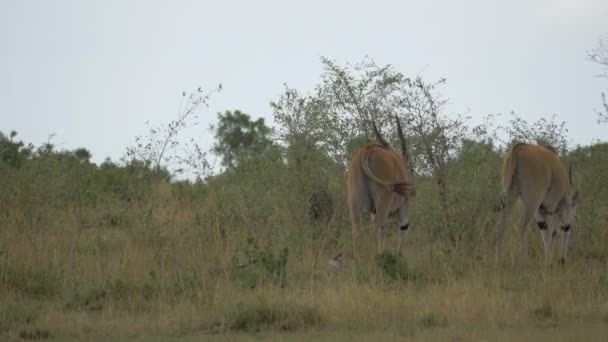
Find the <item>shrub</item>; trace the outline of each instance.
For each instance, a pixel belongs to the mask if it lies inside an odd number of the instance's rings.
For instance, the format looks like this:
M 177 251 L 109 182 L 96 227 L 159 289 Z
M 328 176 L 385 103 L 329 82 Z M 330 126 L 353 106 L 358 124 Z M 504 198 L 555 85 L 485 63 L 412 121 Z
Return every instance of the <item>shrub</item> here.
M 447 327 L 448 326 L 448 322 L 447 317 L 441 314 L 435 313 L 428 313 L 422 317 L 420 321 L 420 325 L 425 328 Z
M 532 311 L 532 315 L 539 320 L 549 320 L 556 317 L 557 315 L 553 306 L 548 302 L 544 302 L 541 306 L 537 308 Z
M 320 314 L 316 309 L 304 306 L 293 304 L 268 304 L 264 302 L 246 306 L 240 305 L 233 315 L 231 328 L 235 330 L 259 330 L 265 328 L 275 329 L 283 331 L 289 331 L 300 330 L 318 326 L 323 322 Z
M 0 264 L 0 283 L 11 289 L 29 296 L 38 297 L 52 296 L 59 293 L 61 288 L 62 280 L 61 276 L 52 269 L 38 269 L 21 267 L 11 264 Z
M 386 250 L 376 256 L 376 263 L 382 272 L 392 280 L 405 280 L 407 281 L 410 277 L 410 273 L 406 261 L 399 256 L 394 254 Z

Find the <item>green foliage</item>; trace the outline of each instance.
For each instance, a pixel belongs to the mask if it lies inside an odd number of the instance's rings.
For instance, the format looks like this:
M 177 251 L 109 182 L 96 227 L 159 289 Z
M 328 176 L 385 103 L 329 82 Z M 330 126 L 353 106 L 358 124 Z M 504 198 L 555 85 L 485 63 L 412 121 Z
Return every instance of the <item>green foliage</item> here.
M 557 317 L 557 315 L 554 307 L 548 302 L 544 302 L 541 306 L 532 310 L 532 315 L 537 319 L 542 321 L 547 320 L 549 320 Z
M 446 316 L 438 313 L 427 313 L 422 317 L 420 321 L 420 325 L 424 328 L 430 329 L 428 328 L 447 327 L 448 325 L 448 321 Z
M 148 129 L 147 134 L 135 136 L 135 144 L 127 148 L 127 159 L 134 160 L 140 162 L 147 167 L 166 176 L 172 175 L 167 171 L 169 167 L 173 167 L 173 172 L 179 174 L 184 172 L 183 164 L 194 165 L 193 156 L 183 156 L 182 149 L 178 149 L 181 134 L 188 128 L 197 124 L 198 117 L 197 113 L 200 108 L 207 106 L 212 94 L 221 91 L 222 85 L 220 84 L 217 88 L 205 93 L 200 86 L 196 91 L 189 94 L 183 93 L 183 101 L 177 114 L 176 118 L 166 123 L 156 125 L 146 122 Z M 194 149 L 200 153 L 199 145 L 194 145 Z
M 382 272 L 392 280 L 408 280 L 410 274 L 408 268 L 406 261 L 399 256 L 390 252 L 391 251 L 384 250 L 383 252 L 376 256 L 376 263 Z
M 496 151 L 492 141 L 484 141 L 464 140 L 456 156 L 447 165 L 448 172 L 447 179 L 450 191 L 448 195 L 449 215 L 451 219 L 447 226 L 452 237 L 456 240 L 468 244 L 468 251 L 485 243 L 493 228 L 491 223 L 485 221 L 492 204 L 498 200 L 502 191 L 500 184 L 500 169 L 503 157 Z
M 287 266 L 289 254 L 289 248 L 285 247 L 281 249 L 276 253 L 270 244 L 263 248 L 260 248 L 257 241 L 254 237 L 248 237 L 244 250 L 247 261 L 245 264 L 240 264 L 237 256 L 233 258 L 232 266 L 233 274 L 239 278 L 244 286 L 250 288 L 255 288 L 258 284 L 267 282 L 283 288 L 286 284 Z
M 0 162 L 6 164 L 11 167 L 15 168 L 19 168 L 24 161 L 31 157 L 32 151 L 32 147 L 30 146 L 26 147 L 22 141 L 13 141 L 13 138 L 18 134 L 13 130 L 7 138 L 1 131 L 0 134 Z
M 21 338 L 27 340 L 39 340 L 46 339 L 50 337 L 50 334 L 48 329 L 33 328 L 34 329 L 24 329 L 20 331 L 19 336 Z
M 20 305 L 10 304 L 0 309 L 0 335 L 7 332 L 12 327 L 16 327 L 30 325 L 36 323 L 41 313 L 41 308 L 37 305 Z
M 347 142 L 346 148 L 347 154 L 347 155 L 352 156 L 354 156 L 357 151 L 364 146 L 369 143 L 369 139 L 367 138 L 363 135 L 358 135 L 353 137 Z M 392 145 L 395 146 L 399 146 L 397 145 Z
M 603 71 L 597 76 L 608 80 L 608 35 L 599 38 L 597 46 L 593 49 L 588 52 L 588 59 L 594 62 L 603 67 Z M 608 123 L 608 97 L 607 92 L 601 92 L 600 96 L 603 109 L 596 111 L 598 115 L 598 119 L 597 120 L 598 124 L 603 123 Z
M 568 130 L 565 121 L 559 122 L 555 114 L 549 118 L 541 118 L 535 122 L 531 123 L 512 112 L 510 114 L 511 118 L 508 125 L 500 128 L 507 134 L 509 140 L 504 145 L 511 146 L 517 143 L 529 143 L 547 146 L 553 148 L 561 155 L 565 155 L 568 149 L 568 140 L 567 136 Z
M 324 188 L 322 183 L 315 191 L 310 193 L 309 198 L 309 216 L 315 224 L 326 223 L 332 215 L 334 211 L 334 206 L 332 197 L 326 185 Z
M 261 154 L 274 146 L 269 138 L 270 130 L 265 124 L 263 117 L 253 121 L 250 116 L 238 110 L 233 112 L 227 111 L 223 114 L 218 112 L 218 123 L 215 135 L 217 141 L 212 150 L 217 154 L 221 156 L 223 165 L 229 167 L 234 167 L 240 164 L 245 160 Z
M 57 151 L 51 143 L 47 143 L 27 154 L 27 158 L 20 160 L 19 169 L 4 169 L 0 182 L 5 190 L 0 197 L 0 207 L 13 209 L 9 211 L 0 211 L 0 219 L 13 220 L 22 223 L 21 227 L 31 232 L 41 229 L 54 220 L 49 219 L 58 209 L 76 221 L 80 229 L 97 224 L 101 224 L 115 227 L 124 226 L 128 220 L 126 210 L 135 203 L 149 202 L 152 182 L 158 174 L 141 162 L 134 160 L 121 166 L 107 160 L 98 167 L 89 162 L 90 152 L 82 147 L 73 151 Z M 88 211 L 114 205 L 121 202 L 121 211 L 113 210 L 113 212 L 96 210 L 97 216 Z
M 108 294 L 105 289 L 95 288 L 91 288 L 85 290 L 75 291 L 69 301 L 65 305 L 65 309 L 70 310 L 83 310 L 91 312 L 95 312 L 100 311 L 103 309 L 107 299 Z
M 26 229 L 30 232 L 41 229 L 49 221 L 49 217 L 53 211 L 63 209 L 74 209 L 73 213 L 79 212 L 85 206 L 94 207 L 98 193 L 92 186 L 91 174 L 96 171 L 96 166 L 88 162 L 90 154 L 87 150 L 82 148 L 74 151 L 56 151 L 50 142 L 37 148 L 19 149 L 19 158 L 10 160 L 19 162 L 12 165 L 19 168 L 0 168 L 2 175 L 0 182 L 4 190 L 0 198 L 0 205 L 5 208 L 13 208 L 10 210 L 0 211 L 0 218 L 8 220 L 15 220 L 21 224 L 22 229 Z M 23 145 L 21 143 L 11 146 Z
M 11 303 L 0 308 L 0 336 L 6 337 L 11 330 L 18 333 L 19 338 L 28 340 L 37 340 L 49 338 L 50 336 L 49 330 L 45 328 L 40 328 L 36 326 L 43 310 L 43 306 L 39 304 L 31 305 L 24 304 L 18 305 Z
M 310 139 L 304 136 L 291 136 L 291 141 L 286 151 L 287 168 L 289 183 L 293 188 L 295 193 L 300 194 L 300 200 L 304 203 L 304 207 L 309 208 L 307 217 L 313 222 L 327 222 L 333 213 L 334 207 L 334 201 L 329 192 L 329 180 L 332 174 L 340 174 L 339 166 L 329 158 L 329 156 Z
M 89 161 L 91 157 L 91 152 L 84 148 L 79 148 L 75 150 L 74 150 L 73 154 L 76 159 L 82 163 L 89 163 Z
M 152 186 L 154 182 L 167 177 L 152 170 L 142 162 L 137 160 L 128 161 L 125 165 L 119 165 L 109 160 L 107 160 L 99 166 L 99 170 L 93 174 L 95 187 L 101 192 L 102 197 L 109 198 L 114 197 L 123 202 L 128 203 L 145 201 L 152 191 Z
M 259 303 L 251 305 L 238 305 L 231 320 L 231 329 L 237 330 L 258 331 L 261 329 L 274 329 L 282 331 L 293 331 L 306 329 L 319 326 L 323 323 L 323 319 L 316 309 L 304 306 L 293 304 L 288 305 L 282 304 L 270 304 L 264 301 L 260 301 Z
M 59 294 L 61 290 L 62 280 L 62 276 L 58 270 L 49 268 L 41 269 L 34 269 L 25 267 L 16 261 L 8 262 L 4 261 L 0 266 L 0 284 L 5 287 L 28 296 L 37 297 L 47 297 Z
M 447 115 L 444 110 L 447 101 L 439 92 L 440 87 L 445 83 L 445 79 L 429 82 L 420 77 L 412 79 L 395 70 L 391 65 L 379 66 L 368 57 L 359 63 L 342 66 L 328 58 L 322 58 L 323 70 L 320 81 L 313 95 L 303 96 L 297 90 L 286 87 L 285 93 L 276 101 L 271 103 L 278 126 L 279 138 L 288 144 L 288 150 L 296 146 L 314 146 L 321 150 L 343 170 L 348 166 L 351 157 L 358 147 L 377 139 L 372 133 L 372 121 L 376 123 L 385 141 L 399 142 L 395 117 L 402 123 L 406 138 L 412 148 L 407 152 L 411 169 L 425 176 L 430 175 L 434 178 L 441 206 L 439 218 L 443 227 L 452 221 L 448 199 L 450 189 L 447 183 L 448 163 L 457 153 L 463 140 L 476 131 L 467 126 L 468 117 L 461 115 Z
M 389 65 L 379 66 L 369 58 L 353 65 L 349 64 L 343 66 L 327 58 L 322 58 L 323 72 L 313 95 L 303 95 L 295 89 L 286 86 L 285 92 L 275 101 L 271 103 L 275 121 L 278 125 L 279 138 L 292 147 L 294 139 L 305 137 L 321 149 L 342 168 L 346 168 L 355 147 L 360 146 L 362 142 L 368 143 L 375 140 L 371 127 L 371 121 L 374 120 L 389 141 L 397 137 L 394 116 L 399 115 L 404 123 L 410 123 L 404 117 L 407 112 L 402 106 L 422 94 L 405 93 L 404 88 L 411 87 L 413 83 L 409 79 Z
M 132 279 L 125 276 L 109 279 L 99 285 L 87 286 L 83 284 L 76 286 L 72 289 L 66 289 L 64 309 L 69 310 L 82 310 L 90 312 L 98 312 L 107 308 L 110 303 L 129 305 L 127 301 L 135 299 L 145 303 L 155 298 L 161 293 L 162 289 L 154 272 L 150 272 L 143 280 Z M 178 286 L 174 286 L 174 290 L 178 291 Z M 134 304 L 131 304 L 132 309 Z
M 385 250 L 375 257 L 375 263 L 378 268 L 387 279 L 392 282 L 413 284 L 417 287 L 423 287 L 428 284 L 429 278 L 429 267 L 425 267 L 427 272 L 423 273 L 409 267 L 407 262 L 404 257 L 399 254 L 396 254 L 388 250 Z
M 286 278 L 286 268 L 288 259 L 289 251 L 287 247 L 282 248 L 276 256 L 272 249 L 273 248 L 268 247 L 261 253 L 260 258 L 261 262 L 265 269 L 267 274 L 270 278 L 281 286 L 284 286 Z
M 592 243 L 586 248 L 585 253 L 590 253 L 605 250 L 601 242 L 608 237 L 605 230 L 595 228 L 602 227 L 608 219 L 608 210 L 606 210 L 606 203 L 608 203 L 608 175 L 605 170 L 608 165 L 608 143 L 602 143 L 598 142 L 589 146 L 580 146 L 573 150 L 568 156 L 566 162 L 572 166 L 573 174 L 573 185 L 580 190 L 581 198 L 581 203 L 577 209 L 577 228 L 574 232 L 574 241 L 580 240 Z

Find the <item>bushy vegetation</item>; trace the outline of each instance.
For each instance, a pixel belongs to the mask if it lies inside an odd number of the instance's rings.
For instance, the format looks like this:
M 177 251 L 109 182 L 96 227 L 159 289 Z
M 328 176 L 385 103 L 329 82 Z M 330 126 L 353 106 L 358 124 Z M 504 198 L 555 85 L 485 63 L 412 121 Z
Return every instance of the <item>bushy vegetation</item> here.
M 608 298 L 608 235 L 605 224 L 608 220 L 608 144 L 603 142 L 568 149 L 564 126 L 555 117 L 530 124 L 514 115 L 509 130 L 484 125 L 473 127 L 466 117 L 447 115 L 438 88 L 444 81 L 429 83 L 420 78 L 410 79 L 388 67 L 378 67 L 370 61 L 346 68 L 324 59 L 325 70 L 314 94 L 304 95 L 289 87 L 273 104 L 276 126 L 275 130 L 239 111 L 218 115 L 215 152 L 222 158 L 222 171 L 214 171 L 201 147 L 192 145 L 187 156 L 172 155 L 178 145 L 176 137 L 208 97 L 196 95 L 176 121 L 139 138 L 124 160 L 95 165 L 87 149 L 58 150 L 50 142 L 39 147 L 22 143 L 15 132 L 0 135 L 0 297 L 0 338 L 41 339 L 51 337 L 186 335 L 266 331 L 308 331 L 316 329 L 359 331 L 388 331 L 395 336 L 414 336 L 441 328 L 468 339 L 483 336 L 490 330 L 529 328 L 530 318 L 558 325 L 575 319 L 607 332 Z M 490 209 L 500 196 L 499 175 L 502 152 L 513 141 L 529 141 L 557 145 L 565 161 L 574 165 L 574 178 L 582 193 L 575 249 L 567 266 L 542 267 L 540 239 L 532 238 L 532 263 L 523 269 L 516 261 L 516 234 L 508 234 L 508 265 L 498 274 L 493 264 L 496 218 Z M 403 119 L 414 169 L 417 195 L 411 209 L 411 234 L 403 255 L 395 254 L 398 229 L 393 221 L 387 227 L 387 251 L 375 258 L 368 254 L 369 239 L 361 238 L 362 261 L 353 264 L 349 222 L 345 202 L 345 169 L 352 151 L 370 140 L 369 121 L 374 118 L 390 141 L 396 141 L 394 115 Z M 182 177 L 185 166 L 200 167 L 193 180 Z

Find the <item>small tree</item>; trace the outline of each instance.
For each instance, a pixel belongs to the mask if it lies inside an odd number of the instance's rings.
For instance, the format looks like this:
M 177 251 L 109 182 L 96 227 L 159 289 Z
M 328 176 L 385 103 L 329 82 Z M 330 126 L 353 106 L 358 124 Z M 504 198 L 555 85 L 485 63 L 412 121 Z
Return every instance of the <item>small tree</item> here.
M 263 117 L 253 121 L 249 115 L 237 110 L 233 112 L 218 113 L 218 123 L 217 127 L 213 127 L 217 141 L 212 150 L 222 158 L 222 164 L 227 167 L 232 168 L 237 166 L 244 160 L 260 154 L 272 147 L 273 144 L 269 138 L 271 129 L 265 125 Z
M 302 96 L 295 90 L 287 88 L 283 96 L 277 101 L 272 103 L 275 113 L 275 120 L 280 126 L 281 137 L 290 144 L 289 140 L 312 141 L 315 145 L 320 147 L 345 170 L 354 151 L 363 144 L 375 140 L 370 123 L 375 122 L 387 140 L 398 141 L 395 116 L 399 117 L 404 126 L 407 139 L 415 146 L 410 153 L 410 160 L 417 172 L 430 175 L 435 179 L 438 186 L 445 222 L 449 222 L 447 175 L 446 169 L 448 160 L 456 155 L 462 139 L 471 135 L 466 123 L 469 118 L 461 115 L 447 115 L 444 110 L 447 100 L 442 97 L 438 90 L 445 80 L 429 83 L 418 77 L 412 80 L 406 77 L 389 65 L 379 67 L 369 57 L 354 65 L 339 66 L 336 62 L 322 57 L 324 69 L 314 95 Z M 308 135 L 308 140 L 302 140 L 302 135 Z
M 161 182 L 168 179 L 171 175 L 170 168 L 177 173 L 184 173 L 183 161 L 189 159 L 181 155 L 183 151 L 177 150 L 180 144 L 179 135 L 184 129 L 197 124 L 197 111 L 203 106 L 207 106 L 212 94 L 221 91 L 222 85 L 220 84 L 217 88 L 209 92 L 204 92 L 200 86 L 195 92 L 188 95 L 184 91 L 182 94 L 184 101 L 177 114 L 177 118 L 168 123 L 155 126 L 149 125 L 148 135 L 135 136 L 135 145 L 127 148 L 127 157 L 131 160 L 131 164 L 142 164 L 146 168 L 150 168 L 156 175 L 155 179 L 154 194 L 144 216 L 144 224 L 150 227 L 150 219 L 158 203 Z
M 198 117 L 196 113 L 202 106 L 207 106 L 212 94 L 221 91 L 222 88 L 221 83 L 218 87 L 210 92 L 206 93 L 199 87 L 197 91 L 188 95 L 185 92 L 181 93 L 185 100 L 185 104 L 181 106 L 177 114 L 177 118 L 168 123 L 155 126 L 145 122 L 149 127 L 148 135 L 135 136 L 135 146 L 127 147 L 127 158 L 139 160 L 143 162 L 154 171 L 160 171 L 164 168 L 173 167 L 181 161 L 177 148 L 180 142 L 178 138 L 181 131 L 189 127 L 197 124 Z M 180 173 L 184 171 L 180 168 L 174 171 Z
M 596 77 L 608 79 L 608 36 L 604 36 L 599 39 L 598 44 L 596 48 L 588 52 L 588 59 L 604 67 L 604 71 Z M 598 118 L 598 123 L 608 123 L 608 102 L 606 92 L 602 92 L 601 97 L 603 108 L 602 110 L 597 110 Z
M 557 122 L 557 114 L 552 115 L 549 119 L 545 118 L 541 118 L 534 122 L 529 122 L 513 112 L 510 113 L 511 118 L 508 125 L 497 128 L 506 134 L 507 140 L 503 142 L 505 150 L 516 143 L 529 143 L 542 145 L 553 148 L 559 155 L 565 155 L 569 145 L 567 136 L 568 130 L 565 121 Z
M 12 140 L 17 136 L 17 131 L 11 131 L 10 136 L 6 136 L 0 131 L 0 161 L 5 163 L 14 168 L 19 168 L 25 160 L 31 157 L 33 147 L 34 146 L 30 145 L 26 147 L 22 141 L 16 141 Z
M 334 158 L 341 160 L 339 156 L 343 155 L 341 144 L 336 142 L 343 138 L 333 139 L 337 136 L 329 134 L 328 118 L 326 114 L 327 105 L 324 100 L 316 96 L 301 96 L 297 90 L 286 87 L 284 94 L 276 101 L 270 103 L 273 109 L 274 119 L 278 124 L 276 135 L 278 140 L 286 145 L 285 154 L 285 159 L 291 182 L 295 185 L 299 198 L 307 203 L 309 210 L 308 216 L 314 221 L 326 220 L 333 210 L 333 206 L 328 187 L 330 173 L 337 170 L 339 175 L 344 164 L 338 163 L 338 168 Z
M 333 132 L 326 132 L 337 152 L 337 160 L 345 167 L 350 159 L 352 150 L 358 146 L 353 146 L 353 142 L 360 144 L 375 140 L 372 127 L 372 119 L 389 140 L 396 140 L 396 131 L 394 127 L 394 117 L 400 104 L 398 103 L 400 85 L 409 81 L 404 75 L 394 69 L 391 65 L 379 66 L 370 58 L 366 57 L 362 62 L 352 65 L 340 66 L 336 62 L 326 58 L 321 58 L 325 69 L 321 76 L 321 82 L 317 89 L 318 96 L 326 106 L 327 118 L 324 127 L 330 128 Z
M 447 172 L 446 168 L 448 162 L 457 152 L 464 138 L 468 137 L 469 129 L 465 122 L 470 118 L 459 115 L 447 116 L 443 110 L 447 102 L 437 90 L 439 86 L 445 83 L 445 78 L 433 83 L 427 83 L 419 76 L 415 80 L 402 82 L 400 89 L 401 93 L 399 101 L 402 120 L 410 133 L 416 141 L 412 154 L 415 158 L 420 172 L 432 175 L 435 179 L 437 184 L 443 211 L 447 221 L 449 213 L 448 202 Z
M 371 123 L 373 119 L 382 131 L 387 131 L 393 124 L 399 83 L 406 78 L 389 65 L 382 67 L 378 66 L 369 58 L 353 65 L 342 66 L 327 58 L 322 58 L 323 70 L 320 83 L 316 87 L 314 95 L 302 96 L 297 90 L 286 87 L 285 92 L 277 101 L 270 103 L 274 110 L 275 121 L 279 124 L 279 138 L 289 143 L 286 139 L 304 135 L 317 146 L 327 152 L 329 156 L 345 169 L 352 155 L 353 150 L 362 144 L 374 140 Z M 390 131 L 390 136 L 396 138 L 396 133 Z
M 283 143 L 290 147 L 295 147 L 301 144 L 303 140 L 307 142 L 306 146 L 311 144 L 325 147 L 329 147 L 325 126 L 323 124 L 326 119 L 326 105 L 323 100 L 315 96 L 303 96 L 296 90 L 285 85 L 285 92 L 281 95 L 277 101 L 273 101 L 269 104 L 273 110 L 274 120 L 278 125 L 275 135 L 279 142 Z
M 444 213 L 448 213 L 446 170 L 446 163 L 456 152 L 462 139 L 468 135 L 468 127 L 464 124 L 468 118 L 458 115 L 448 116 L 443 112 L 446 101 L 437 90 L 445 82 L 445 78 L 433 83 L 426 82 L 419 76 L 413 80 L 396 71 L 390 65 L 378 66 L 369 58 L 353 66 L 341 67 L 325 57 L 322 61 L 325 67 L 318 93 L 327 105 L 330 117 L 338 117 L 331 120 L 342 124 L 336 126 L 346 131 L 349 139 L 343 141 L 342 153 L 353 152 L 348 143 L 363 137 L 368 141 L 372 140 L 371 120 L 374 120 L 390 141 L 398 141 L 395 119 L 397 115 L 404 125 L 406 136 L 417 146 L 412 150 L 410 162 L 415 164 L 416 171 L 430 174 L 436 179 Z M 340 136 L 336 132 L 330 136 Z

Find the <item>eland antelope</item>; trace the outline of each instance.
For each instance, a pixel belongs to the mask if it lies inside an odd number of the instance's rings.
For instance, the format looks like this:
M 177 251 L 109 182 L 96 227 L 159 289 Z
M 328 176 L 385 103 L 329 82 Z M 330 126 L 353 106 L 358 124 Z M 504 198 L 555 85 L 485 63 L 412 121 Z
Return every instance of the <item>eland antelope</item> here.
M 400 250 L 409 226 L 409 218 L 408 213 L 409 199 L 415 195 L 407 153 L 405 140 L 399 120 L 397 119 L 397 129 L 401 144 L 402 154 L 397 153 L 382 137 L 374 122 L 372 122 L 375 135 L 380 143 L 374 144 L 368 144 L 356 152 L 349 166 L 347 182 L 347 190 L 348 204 L 352 226 L 352 232 L 353 252 L 356 259 L 358 255 L 358 232 L 362 211 L 370 211 L 372 218 L 372 231 L 371 229 L 372 249 L 377 245 L 377 252 L 381 251 L 383 246 L 383 239 L 382 228 L 388 218 L 389 214 L 396 213 L 400 231 L 399 248 Z
M 547 223 L 548 216 L 553 216 L 561 231 L 560 262 L 564 264 L 571 234 L 575 230 L 576 222 L 576 211 L 580 198 L 579 189 L 573 190 L 572 179 L 572 168 L 567 172 L 555 151 L 549 147 L 526 144 L 517 144 L 503 157 L 502 174 L 502 183 L 505 197 L 496 209 L 503 210 L 502 221 L 499 227 L 496 249 L 496 261 L 500 262 L 501 246 L 508 218 L 517 199 L 523 204 L 523 212 L 519 222 L 520 234 L 520 249 L 522 261 L 527 262 L 527 229 L 534 219 L 540 231 L 543 242 L 545 253 L 545 261 L 548 265 L 551 260 L 551 250 L 552 232 L 555 233 L 555 223 L 550 228 Z

